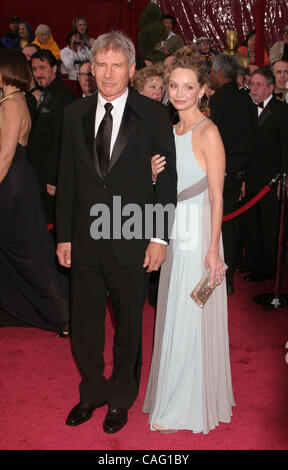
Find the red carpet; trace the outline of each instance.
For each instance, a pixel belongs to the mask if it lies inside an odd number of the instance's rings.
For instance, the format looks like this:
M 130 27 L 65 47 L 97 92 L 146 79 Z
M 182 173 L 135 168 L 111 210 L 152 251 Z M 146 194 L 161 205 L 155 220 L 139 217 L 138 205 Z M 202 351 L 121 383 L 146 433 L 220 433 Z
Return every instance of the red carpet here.
M 170 435 L 151 432 L 147 423 L 147 415 L 141 413 L 151 356 L 154 321 L 153 309 L 146 305 L 143 326 L 143 371 L 139 397 L 129 413 L 129 422 L 119 433 L 109 436 L 102 431 L 102 424 L 106 411 L 106 407 L 96 411 L 91 420 L 76 428 L 65 426 L 66 415 L 78 400 L 79 375 L 71 355 L 69 340 L 56 337 L 54 333 L 32 328 L 0 328 L 1 380 L 1 413 L 0 449 L 5 450 L 130 450 L 134 449 L 143 450 L 250 450 L 283 450 L 288 448 L 288 365 L 284 359 L 288 352 L 285 348 L 288 337 L 288 309 L 268 310 L 255 304 L 252 299 L 255 294 L 269 292 L 273 289 L 271 281 L 250 284 L 242 280 L 243 275 L 237 274 L 235 280 L 236 294 L 229 297 L 229 315 L 232 377 L 236 405 L 231 423 L 223 424 L 206 436 L 185 431 Z M 112 325 L 110 315 L 107 315 L 107 338 L 106 349 L 107 375 L 111 372 Z

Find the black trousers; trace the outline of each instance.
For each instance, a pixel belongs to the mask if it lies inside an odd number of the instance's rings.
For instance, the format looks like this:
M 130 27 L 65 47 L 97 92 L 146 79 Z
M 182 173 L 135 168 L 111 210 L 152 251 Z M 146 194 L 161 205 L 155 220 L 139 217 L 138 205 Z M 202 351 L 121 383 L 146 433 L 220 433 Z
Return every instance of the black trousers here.
M 226 277 L 227 283 L 232 283 L 233 279 L 233 269 L 236 263 L 236 258 L 239 251 L 240 237 L 240 230 L 239 219 L 237 218 L 222 223 L 222 230 L 224 254 L 225 261 L 228 266 Z M 225 179 L 223 195 L 223 214 L 225 215 L 230 213 L 237 209 L 238 209 L 238 200 L 240 195 L 243 178 L 235 179 L 234 175 L 227 175 Z
M 246 250 L 246 264 L 257 274 L 266 274 L 273 275 L 276 264 L 277 244 L 279 224 L 279 214 L 280 204 L 276 194 L 276 188 L 273 188 L 266 196 L 243 215 L 243 239 Z M 245 199 L 248 201 L 257 194 L 247 192 Z
M 82 377 L 80 385 L 80 400 L 96 405 L 100 402 L 107 400 L 109 406 L 127 409 L 131 407 L 138 394 L 142 361 L 142 316 L 145 299 L 147 275 L 142 265 L 129 267 L 120 266 L 112 249 L 110 240 L 102 240 L 96 243 L 101 243 L 98 258 L 93 265 L 84 265 L 72 259 L 71 277 L 72 303 L 71 333 L 72 349 Z M 105 366 L 103 354 L 105 341 L 105 316 L 107 296 L 107 289 L 111 297 L 116 323 L 114 339 L 114 360 L 113 373 L 107 381 L 103 374 Z

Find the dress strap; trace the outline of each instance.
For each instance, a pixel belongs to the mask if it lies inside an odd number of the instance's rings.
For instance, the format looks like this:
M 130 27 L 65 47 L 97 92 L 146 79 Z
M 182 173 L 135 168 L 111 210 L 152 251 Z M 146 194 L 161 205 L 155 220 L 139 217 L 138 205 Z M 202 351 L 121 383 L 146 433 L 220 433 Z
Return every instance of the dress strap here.
M 202 119 L 197 123 L 190 129 L 191 131 L 191 132 L 195 130 L 199 125 L 208 119 L 208 117 L 207 119 L 206 117 Z
M 16 90 L 10 93 L 6 96 L 1 99 L 0 101 L 0 105 L 6 100 L 11 97 L 11 96 L 15 94 L 20 93 L 23 95 L 25 95 L 25 92 L 21 90 Z

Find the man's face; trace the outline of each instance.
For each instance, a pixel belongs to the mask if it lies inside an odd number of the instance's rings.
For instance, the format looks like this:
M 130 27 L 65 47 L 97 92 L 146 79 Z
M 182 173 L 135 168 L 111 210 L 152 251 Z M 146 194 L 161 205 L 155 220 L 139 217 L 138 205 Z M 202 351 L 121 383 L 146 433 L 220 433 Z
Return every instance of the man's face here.
M 261 74 L 256 74 L 254 75 L 253 75 L 250 81 L 250 93 L 254 102 L 257 104 L 266 100 L 272 93 L 274 89 L 274 85 L 273 84 L 269 85 L 267 85 L 266 80 Z
M 205 53 L 205 54 L 209 53 L 210 49 L 210 41 L 205 40 L 200 43 L 198 47 L 200 52 Z
M 45 88 L 49 86 L 56 77 L 57 66 L 55 65 L 51 67 L 47 60 L 46 59 L 42 60 L 38 58 L 34 58 L 33 57 L 31 67 L 32 65 L 32 70 L 34 78 L 40 87 Z
M 282 33 L 282 37 L 285 44 L 286 43 L 287 45 L 288 41 L 288 31 L 286 31 Z
M 37 49 L 36 48 L 32 46 L 28 46 L 27 48 L 27 46 L 23 48 L 22 51 L 28 61 L 30 61 L 32 55 L 37 52 Z
M 167 18 L 162 20 L 163 25 L 166 27 L 167 33 L 168 34 L 172 31 L 173 25 L 173 23 L 171 19 Z
M 288 80 L 288 62 L 279 61 L 273 65 L 273 73 L 275 77 L 275 89 L 281 91 L 286 89 L 286 84 Z
M 126 56 L 122 50 L 115 50 L 109 49 L 96 52 L 94 59 L 94 63 L 92 66 L 92 72 L 95 77 L 98 89 L 103 98 L 108 101 L 112 101 L 122 95 L 126 89 L 130 78 L 133 76 L 135 69 L 135 63 L 133 63 L 131 67 L 129 67 L 128 60 Z
M 70 49 L 71 49 L 77 52 L 78 48 L 78 46 L 82 44 L 82 40 L 80 34 L 78 33 L 74 33 L 76 34 L 73 34 L 70 40 Z
M 78 77 L 79 83 L 84 95 L 87 96 L 95 92 L 97 88 L 96 83 L 95 77 L 92 75 L 91 68 L 91 64 L 87 62 L 82 65 L 79 72 Z
M 12 33 L 17 33 L 19 30 L 19 23 L 17 22 L 13 22 L 9 24 L 9 27 Z

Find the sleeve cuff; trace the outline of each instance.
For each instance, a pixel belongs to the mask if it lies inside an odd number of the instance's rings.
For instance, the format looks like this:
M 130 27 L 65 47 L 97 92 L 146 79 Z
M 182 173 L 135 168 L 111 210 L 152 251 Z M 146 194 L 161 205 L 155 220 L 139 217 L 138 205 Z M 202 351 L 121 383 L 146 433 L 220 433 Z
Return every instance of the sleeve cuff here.
M 165 241 L 157 238 L 151 238 L 151 240 L 149 241 L 153 242 L 163 244 L 167 246 L 169 244 Z

